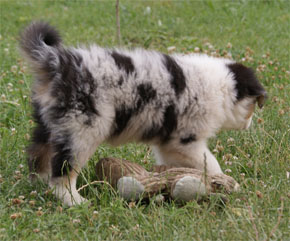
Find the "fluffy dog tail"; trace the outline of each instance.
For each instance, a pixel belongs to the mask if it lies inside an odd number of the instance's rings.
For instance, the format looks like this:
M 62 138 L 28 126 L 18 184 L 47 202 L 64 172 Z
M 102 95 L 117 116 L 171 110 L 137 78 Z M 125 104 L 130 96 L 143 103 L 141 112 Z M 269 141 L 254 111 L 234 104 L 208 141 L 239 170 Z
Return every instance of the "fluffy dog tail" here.
M 57 65 L 58 59 L 57 53 L 62 41 L 58 31 L 47 23 L 43 22 L 32 22 L 22 33 L 20 37 L 20 46 L 25 58 L 31 63 L 33 70 L 38 73 L 43 72 L 41 73 L 49 72 L 49 69 L 53 68 L 56 63 Z

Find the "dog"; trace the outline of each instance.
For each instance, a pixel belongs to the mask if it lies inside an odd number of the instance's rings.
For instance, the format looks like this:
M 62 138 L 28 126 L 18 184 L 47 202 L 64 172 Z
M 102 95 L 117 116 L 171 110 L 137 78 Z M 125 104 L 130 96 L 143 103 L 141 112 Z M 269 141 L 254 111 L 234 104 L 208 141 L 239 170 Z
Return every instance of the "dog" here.
M 207 147 L 206 141 L 222 129 L 246 129 L 250 126 L 256 103 L 262 109 L 266 98 L 266 91 L 257 79 L 253 70 L 232 60 L 193 54 L 186 55 L 180 54 L 169 55 L 157 52 L 140 49 L 131 50 L 102 48 L 96 45 L 74 48 L 64 46 L 57 30 L 46 22 L 33 22 L 21 33 L 20 46 L 34 73 L 35 79 L 32 89 L 32 103 L 36 125 L 32 137 L 32 142 L 28 148 L 28 162 L 30 172 L 38 174 L 53 188 L 55 195 L 67 205 L 79 204 L 86 200 L 77 192 L 76 183 L 78 174 L 100 144 L 105 142 L 115 146 L 130 142 L 140 142 L 151 145 L 158 164 L 194 168 L 205 171 L 212 175 L 222 173 L 219 163 Z

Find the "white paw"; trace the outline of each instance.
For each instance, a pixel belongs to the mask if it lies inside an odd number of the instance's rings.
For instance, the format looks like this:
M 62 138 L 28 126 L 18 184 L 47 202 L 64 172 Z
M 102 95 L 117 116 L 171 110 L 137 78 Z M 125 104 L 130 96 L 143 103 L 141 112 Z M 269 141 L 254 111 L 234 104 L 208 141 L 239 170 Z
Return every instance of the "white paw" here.
M 144 187 L 139 181 L 132 177 L 123 177 L 119 179 L 117 184 L 117 188 L 121 197 L 128 201 L 133 201 L 138 200 L 144 191 L 145 189 Z
M 88 202 L 88 200 L 84 198 L 75 190 L 69 191 L 68 189 L 64 188 L 58 188 L 60 189 L 55 189 L 55 194 L 58 199 L 62 201 L 64 205 L 72 206 L 77 205 L 79 205 L 85 202 Z
M 68 194 L 70 195 L 65 195 L 62 200 L 64 202 L 62 203 L 69 206 L 80 205 L 84 203 L 89 201 L 88 200 L 84 198 L 80 195 L 78 194 L 77 196 L 76 194 L 72 195 Z
M 171 193 L 172 198 L 177 200 L 188 201 L 195 200 L 205 195 L 206 195 L 206 187 L 204 183 L 202 183 L 200 179 L 195 178 L 191 176 L 186 176 L 177 181 L 177 182 Z

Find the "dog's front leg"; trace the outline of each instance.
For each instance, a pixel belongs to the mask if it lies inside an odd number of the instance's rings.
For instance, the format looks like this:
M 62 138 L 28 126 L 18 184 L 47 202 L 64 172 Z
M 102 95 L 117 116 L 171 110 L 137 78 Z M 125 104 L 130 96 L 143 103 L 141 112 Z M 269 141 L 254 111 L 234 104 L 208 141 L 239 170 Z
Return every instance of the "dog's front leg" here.
M 169 145 L 163 146 L 154 146 L 153 149 L 158 165 L 164 165 L 180 167 L 184 167 L 195 168 L 206 172 L 211 175 L 222 173 L 220 166 L 217 160 L 214 156 L 209 150 L 206 144 L 206 141 L 200 141 L 184 145 L 178 145 L 175 143 Z
M 62 200 L 65 205 L 71 206 L 79 204 L 88 200 L 84 199 L 78 192 L 76 188 L 76 184 L 78 173 L 75 171 L 71 171 L 68 175 L 64 175 L 59 177 L 52 177 L 49 183 L 50 187 L 52 188 L 54 193 L 59 200 Z
M 198 157 L 195 161 L 198 169 L 203 170 L 209 174 L 209 175 L 213 175 L 223 173 L 217 160 L 214 155 L 213 155 L 205 144 L 205 146 L 199 150 L 198 150 L 194 153 L 197 153 L 192 155 L 197 155 Z

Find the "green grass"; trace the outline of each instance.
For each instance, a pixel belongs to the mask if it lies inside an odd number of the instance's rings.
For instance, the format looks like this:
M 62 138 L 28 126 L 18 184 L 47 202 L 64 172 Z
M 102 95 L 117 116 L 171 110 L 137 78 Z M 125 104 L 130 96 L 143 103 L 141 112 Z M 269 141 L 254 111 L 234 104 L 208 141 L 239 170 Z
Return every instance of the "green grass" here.
M 290 7 L 288 1 L 148 1 L 121 1 L 120 7 L 122 44 L 126 47 L 143 47 L 166 52 L 169 46 L 175 46 L 177 52 L 193 52 L 196 47 L 207 53 L 218 51 L 220 55 L 232 54 L 233 58 L 240 61 L 244 58 L 247 65 L 259 70 L 257 74 L 269 93 L 269 99 L 264 109 L 256 112 L 253 125 L 249 131 L 220 133 L 208 143 L 212 149 L 217 149 L 216 155 L 223 169 L 242 185 L 242 193 L 230 195 L 228 204 L 223 207 L 217 199 L 211 199 L 209 203 L 199 204 L 192 202 L 182 206 L 172 203 L 164 203 L 159 206 L 153 201 L 147 206 L 139 203 L 127 205 L 109 188 L 101 185 L 88 187 L 82 193 L 91 200 L 93 205 L 68 208 L 61 208 L 61 204 L 47 191 L 48 187 L 42 183 L 31 184 L 28 179 L 28 170 L 24 151 L 29 141 L 29 134 L 33 125 L 29 97 L 32 78 L 19 54 L 17 40 L 19 31 L 32 20 L 39 19 L 47 20 L 59 28 L 66 44 L 90 43 L 94 42 L 103 46 L 116 46 L 114 1 L 1 1 L 0 28 L 0 62 L 1 66 L 0 79 L 0 202 L 0 240 L 182 240 L 290 240 L 289 225 L 289 179 L 286 174 L 290 169 L 289 136 L 289 63 L 289 43 Z M 100 157 L 113 156 L 124 158 L 144 164 L 143 160 L 147 158 L 147 146 L 131 144 L 115 149 L 105 146 L 100 147 L 78 180 L 79 187 L 95 179 L 94 166 Z M 153 158 L 150 154 L 147 166 L 153 165 Z M 223 157 L 229 153 L 233 156 L 226 162 Z M 22 215 L 15 219 L 10 218 L 17 213 Z M 15 204 L 15 199 L 23 200 L 19 204 Z

